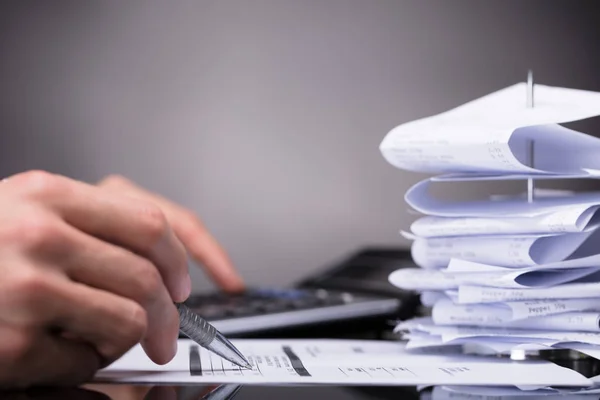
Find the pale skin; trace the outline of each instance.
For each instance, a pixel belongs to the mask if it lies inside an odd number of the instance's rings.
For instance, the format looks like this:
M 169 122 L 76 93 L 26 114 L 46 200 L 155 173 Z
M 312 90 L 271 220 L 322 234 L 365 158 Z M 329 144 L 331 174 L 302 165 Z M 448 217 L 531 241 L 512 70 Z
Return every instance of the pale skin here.
M 178 331 L 178 314 L 172 302 L 182 302 L 190 295 L 191 285 L 187 264 L 188 255 L 202 265 L 215 282 L 228 291 L 243 290 L 243 282 L 224 251 L 192 212 L 164 198 L 143 189 L 122 177 L 111 176 L 94 185 L 41 171 L 31 171 L 11 176 L 0 184 L 0 388 L 20 388 L 41 385 L 75 385 L 86 381 L 100 368 L 111 363 L 139 342 L 153 361 L 160 364 L 170 361 L 175 354 Z

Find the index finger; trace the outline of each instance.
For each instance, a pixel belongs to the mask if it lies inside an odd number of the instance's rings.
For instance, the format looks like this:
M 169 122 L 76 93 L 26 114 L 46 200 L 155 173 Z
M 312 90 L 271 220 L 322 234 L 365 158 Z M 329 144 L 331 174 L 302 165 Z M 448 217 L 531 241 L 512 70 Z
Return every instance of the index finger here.
M 204 226 L 198 217 L 188 210 L 156 194 L 151 193 L 120 176 L 111 176 L 100 182 L 101 186 L 111 191 L 128 194 L 132 196 L 154 202 L 164 211 L 176 234 L 194 259 L 204 265 L 206 271 L 216 283 L 226 291 L 237 292 L 244 290 L 243 281 L 224 249 Z

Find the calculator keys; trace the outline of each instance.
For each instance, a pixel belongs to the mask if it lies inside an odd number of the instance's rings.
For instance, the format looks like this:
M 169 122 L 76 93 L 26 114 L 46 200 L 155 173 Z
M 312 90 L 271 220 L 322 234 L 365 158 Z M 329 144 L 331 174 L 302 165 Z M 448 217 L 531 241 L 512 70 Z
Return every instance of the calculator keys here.
M 281 312 L 286 310 L 286 303 L 282 302 L 264 302 L 259 308 L 258 306 L 258 311 L 259 311 L 266 313 L 270 313 Z
M 290 301 L 288 304 L 289 307 L 295 309 L 310 308 L 318 306 L 320 302 L 318 298 L 306 298 L 302 299 L 298 299 Z
M 258 297 L 267 298 L 297 299 L 302 298 L 309 296 L 309 293 L 306 291 L 297 290 L 275 289 L 257 289 L 250 292 L 251 297 L 253 295 Z
M 353 300 L 353 296 L 349 293 L 342 293 L 341 296 L 342 301 L 345 303 L 351 303 Z
M 231 318 L 270 314 L 338 305 L 347 304 L 353 301 L 353 297 L 348 293 L 338 293 L 321 289 L 313 291 L 290 289 L 257 289 L 240 294 L 232 295 L 221 293 L 203 296 L 192 296 L 186 303 L 200 315 L 208 320 L 217 320 Z
M 244 306 L 238 306 L 240 307 L 233 308 L 231 311 L 231 315 L 240 317 L 243 316 L 254 315 L 256 311 L 256 309 L 252 307 Z

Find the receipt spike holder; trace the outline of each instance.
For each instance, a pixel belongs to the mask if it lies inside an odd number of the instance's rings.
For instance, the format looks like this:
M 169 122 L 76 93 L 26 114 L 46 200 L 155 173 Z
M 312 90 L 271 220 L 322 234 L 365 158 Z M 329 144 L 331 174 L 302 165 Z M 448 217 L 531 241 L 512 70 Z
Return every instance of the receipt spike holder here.
M 595 359 L 577 351 L 566 349 L 531 350 L 513 349 L 510 353 L 510 359 L 514 361 L 537 360 L 544 360 L 551 361 L 564 367 L 572 369 L 582 374 L 587 377 L 597 376 L 600 372 L 600 362 Z M 534 90 L 533 73 L 529 69 L 527 79 L 526 105 L 529 109 L 534 107 Z M 534 149 L 534 140 L 528 140 L 528 163 L 531 168 L 535 168 Z M 527 183 L 527 195 L 528 203 L 533 203 L 535 190 L 533 178 L 528 178 Z
M 526 96 L 527 102 L 526 104 L 527 108 L 534 108 L 534 90 L 533 73 L 529 69 L 527 77 L 527 91 Z M 534 199 L 534 193 L 535 189 L 534 184 L 534 178 L 528 178 L 527 183 L 527 195 L 528 203 L 532 203 Z M 535 163 L 534 156 L 534 141 L 529 139 L 528 144 L 528 163 L 531 168 L 534 168 Z

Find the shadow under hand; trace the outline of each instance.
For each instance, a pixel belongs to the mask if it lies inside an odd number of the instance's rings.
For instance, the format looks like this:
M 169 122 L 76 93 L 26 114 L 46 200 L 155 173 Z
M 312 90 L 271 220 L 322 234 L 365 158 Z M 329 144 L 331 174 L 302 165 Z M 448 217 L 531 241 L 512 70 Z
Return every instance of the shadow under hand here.
M 5 392 L 0 392 L 0 398 L 3 400 L 56 400 L 60 399 L 85 400 L 112 400 L 109 396 L 103 393 L 97 391 L 80 388 L 37 388 L 23 391 Z

